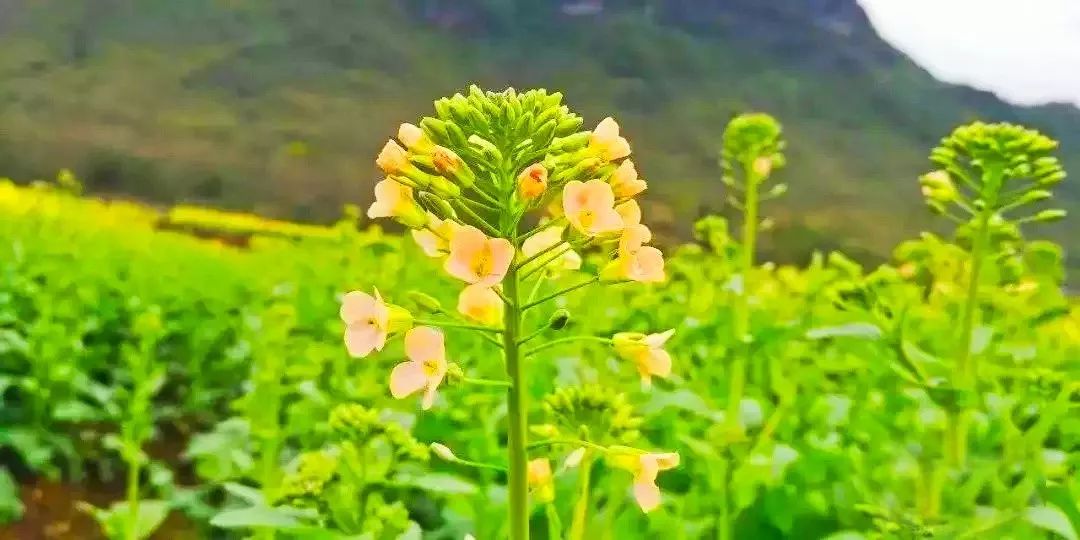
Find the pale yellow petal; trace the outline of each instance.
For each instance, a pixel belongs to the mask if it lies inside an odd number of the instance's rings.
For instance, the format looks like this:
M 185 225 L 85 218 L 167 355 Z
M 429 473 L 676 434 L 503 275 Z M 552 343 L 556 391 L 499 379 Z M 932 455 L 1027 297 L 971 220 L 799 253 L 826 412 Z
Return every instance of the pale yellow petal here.
M 400 363 L 394 367 L 390 375 L 389 386 L 393 397 L 399 399 L 406 397 L 423 388 L 427 385 L 427 378 L 424 372 L 423 366 L 419 362 L 407 361 Z

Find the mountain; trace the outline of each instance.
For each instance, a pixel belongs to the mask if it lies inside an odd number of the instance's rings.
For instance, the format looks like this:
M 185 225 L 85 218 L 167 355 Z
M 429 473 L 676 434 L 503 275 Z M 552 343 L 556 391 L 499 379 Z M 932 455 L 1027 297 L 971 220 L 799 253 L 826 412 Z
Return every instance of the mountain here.
M 398 123 L 423 116 L 435 98 L 477 83 L 490 88 L 543 86 L 562 90 L 589 122 L 614 114 L 634 142 L 638 166 L 650 181 L 650 221 L 668 223 L 668 235 L 684 235 L 692 218 L 724 206 L 716 161 L 721 130 L 730 116 L 749 110 L 769 111 L 783 122 L 789 144 L 789 167 L 781 173 L 791 192 L 765 211 L 777 221 L 770 254 L 782 260 L 802 259 L 811 248 L 844 248 L 866 258 L 882 257 L 898 241 L 938 223 L 923 210 L 914 178 L 927 170 L 929 149 L 956 124 L 976 119 L 1025 123 L 1061 139 L 1067 168 L 1080 172 L 1080 111 L 1064 105 L 1035 108 L 1012 107 L 989 93 L 940 83 L 878 37 L 856 0 L 327 0 L 0 0 L 0 172 L 19 180 L 51 176 L 60 167 L 72 167 L 93 191 L 163 202 L 200 202 L 307 220 L 331 220 L 345 203 L 367 204 L 374 180 L 373 156 Z M 1065 207 L 1080 212 L 1080 183 L 1067 181 L 1061 190 Z M 1064 225 L 1037 234 L 1066 239 Z

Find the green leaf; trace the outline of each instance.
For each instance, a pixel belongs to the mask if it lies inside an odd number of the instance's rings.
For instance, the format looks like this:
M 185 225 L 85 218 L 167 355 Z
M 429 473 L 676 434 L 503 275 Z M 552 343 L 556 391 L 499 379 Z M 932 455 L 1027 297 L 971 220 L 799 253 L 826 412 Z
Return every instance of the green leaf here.
M 19 487 L 14 480 L 6 468 L 0 468 L 0 524 L 8 523 L 20 519 L 24 510 L 24 507 L 20 498 Z
M 970 345 L 970 353 L 976 355 L 981 354 L 986 351 L 993 337 L 993 329 L 988 326 L 980 326 L 973 329 Z
M 1061 509 L 1056 506 L 1050 505 L 1045 506 L 1029 507 L 1025 514 L 1025 519 L 1033 525 L 1042 529 L 1053 532 L 1067 540 L 1080 540 L 1076 530 L 1073 526 L 1068 517 Z
M 935 356 L 927 352 L 911 341 L 901 338 L 900 343 L 900 353 L 898 357 L 900 364 L 898 367 L 915 378 L 917 383 L 924 384 L 929 380 L 923 366 L 939 366 L 943 364 L 941 360 Z
M 1080 531 L 1080 497 L 1076 497 L 1072 494 L 1067 486 L 1059 484 L 1052 484 L 1041 487 L 1039 491 L 1044 501 L 1058 508 L 1068 516 L 1074 529 Z
M 290 512 L 285 508 L 256 505 L 247 508 L 223 511 L 212 518 L 210 522 L 212 526 L 225 529 L 252 528 L 293 529 L 303 525 L 294 512 Z
M 60 421 L 77 423 L 89 421 L 101 418 L 102 414 L 101 409 L 93 407 L 83 402 L 75 400 L 69 400 L 57 404 L 53 411 L 53 418 Z
M 832 534 L 824 538 L 823 540 L 866 540 L 866 537 L 861 533 L 854 531 L 841 531 Z
M 686 389 L 680 389 L 673 392 L 662 391 L 657 389 L 651 393 L 649 401 L 641 406 L 641 412 L 647 416 L 659 413 L 668 407 L 679 409 L 696 414 L 710 421 L 721 422 L 725 418 L 723 413 L 712 408 L 698 394 Z
M 106 509 L 100 509 L 84 503 L 79 504 L 80 509 L 88 513 L 94 518 L 109 537 L 120 537 L 128 528 L 130 513 L 127 501 L 115 503 Z M 138 505 L 135 529 L 137 538 L 142 539 L 149 538 L 164 521 L 170 512 L 170 506 L 166 501 L 158 500 L 141 500 Z
M 471 495 L 477 493 L 477 486 L 457 476 L 443 473 L 429 473 L 421 476 L 415 476 L 403 474 L 396 477 L 396 482 L 412 487 L 435 493 L 451 495 Z
M 805 337 L 811 340 L 817 340 L 840 337 L 850 337 L 875 340 L 880 339 L 883 335 L 882 331 L 876 324 L 865 322 L 854 322 L 846 324 L 834 326 L 815 328 L 807 331 Z
M 258 489 L 231 482 L 223 485 L 226 492 L 252 505 L 265 505 L 264 495 Z

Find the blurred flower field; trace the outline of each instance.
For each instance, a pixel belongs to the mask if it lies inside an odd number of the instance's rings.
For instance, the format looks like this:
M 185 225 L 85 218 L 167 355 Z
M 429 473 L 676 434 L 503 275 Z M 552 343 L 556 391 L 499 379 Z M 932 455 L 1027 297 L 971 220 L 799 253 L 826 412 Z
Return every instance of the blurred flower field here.
M 800 267 L 758 261 L 756 239 L 767 233 L 768 200 L 784 195 L 785 140 L 778 122 L 762 113 L 737 117 L 723 134 L 720 172 L 738 219 L 700 219 L 691 244 L 655 247 L 635 197 L 647 188 L 613 119 L 584 125 L 553 93 L 473 91 L 437 102 L 433 116 L 405 126 L 377 159 L 386 176 L 367 215 L 404 224 L 367 223 L 353 206 L 331 227 L 295 224 L 191 206 L 166 210 L 84 196 L 70 172 L 31 187 L 0 182 L 0 523 L 0 538 L 134 538 L 497 539 L 668 539 L 1077 538 L 1080 533 L 1080 303 L 1066 295 L 1061 247 L 1039 239 L 1039 223 L 1066 217 L 1053 208 L 1052 188 L 1066 176 L 1054 156 L 1056 142 L 1017 126 L 978 123 L 960 127 L 931 152 L 930 172 L 910 183 L 928 199 L 927 224 L 955 221 L 954 236 L 923 235 L 898 245 L 889 264 L 866 268 L 841 253 L 820 253 Z M 36 513 L 30 487 L 43 480 L 109 493 L 113 500 L 74 503 L 83 528 L 22 520 Z

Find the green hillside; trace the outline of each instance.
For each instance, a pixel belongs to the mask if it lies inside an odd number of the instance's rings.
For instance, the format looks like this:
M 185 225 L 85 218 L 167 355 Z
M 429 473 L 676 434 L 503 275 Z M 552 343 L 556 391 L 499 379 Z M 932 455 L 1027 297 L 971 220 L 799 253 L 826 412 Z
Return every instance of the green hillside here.
M 854 2 L 774 2 L 606 2 L 598 14 L 570 16 L 558 1 L 473 0 L 462 2 L 368 0 L 317 2 L 294 0 L 111 0 L 96 2 L 8 0 L 0 3 L 0 173 L 22 180 L 50 176 L 62 166 L 72 167 L 93 191 L 134 196 L 160 202 L 194 201 L 319 222 L 338 216 L 342 203 L 366 203 L 376 175 L 371 158 L 401 118 L 416 118 L 430 109 L 430 99 L 476 82 L 489 87 L 544 86 L 561 89 L 590 123 L 599 120 L 600 111 L 614 111 L 636 144 L 640 170 L 651 180 L 652 223 L 690 223 L 690 218 L 724 205 L 716 164 L 719 134 L 726 120 L 738 112 L 762 108 L 780 117 L 788 131 L 791 195 L 769 211 L 777 223 L 773 256 L 798 259 L 810 248 L 843 247 L 857 254 L 878 255 L 930 222 L 922 208 L 914 177 L 925 170 L 927 149 L 956 123 L 977 118 L 1023 122 L 1062 139 L 1067 167 L 1080 172 L 1080 112 L 1063 106 L 1028 110 L 1008 106 L 988 94 L 942 85 L 878 39 Z M 1065 183 L 1066 208 L 1080 211 L 1080 189 Z

